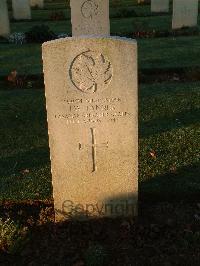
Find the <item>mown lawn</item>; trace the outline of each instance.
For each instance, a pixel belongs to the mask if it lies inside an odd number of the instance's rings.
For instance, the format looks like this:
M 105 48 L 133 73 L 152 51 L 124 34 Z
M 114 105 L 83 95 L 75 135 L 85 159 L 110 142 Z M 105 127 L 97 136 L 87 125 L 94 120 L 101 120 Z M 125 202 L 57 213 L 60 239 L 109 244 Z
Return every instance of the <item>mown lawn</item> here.
M 138 40 L 139 60 L 139 70 L 149 69 L 180 68 L 192 68 L 199 65 L 200 43 L 200 39 L 197 35 L 196 37 L 188 37 L 166 38 L 142 39 Z M 28 75 L 33 74 L 42 74 L 42 67 L 41 44 L 26 44 L 22 45 L 6 44 L 0 43 L 0 65 L 4 65 L 0 70 L 0 77 L 7 76 L 11 71 L 15 69 L 20 74 L 24 74 Z M 192 45 L 191 50 L 189 47 Z
M 166 30 L 171 30 L 172 18 L 172 11 L 170 7 L 170 13 L 162 14 L 152 14 L 150 9 L 150 5 L 136 5 L 132 0 L 132 4 L 130 1 L 118 1 L 118 3 L 113 4 L 111 1 L 110 12 L 111 33 L 120 32 L 131 32 L 143 30 L 144 31 L 157 30 L 155 31 Z M 63 32 L 71 34 L 70 9 L 63 0 L 61 3 L 53 2 L 55 3 L 46 3 L 44 10 L 38 9 L 32 9 L 32 21 L 18 22 L 12 23 L 11 28 L 12 32 L 20 31 L 24 32 L 26 31 L 36 24 L 43 23 L 48 24 L 51 28 L 53 30 L 58 33 Z M 57 20 L 52 20 L 52 17 L 57 13 L 61 13 L 61 21 Z M 200 24 L 200 16 L 197 23 Z M 10 17 L 12 17 L 12 12 L 10 12 Z
M 140 197 L 145 198 L 160 200 L 184 199 L 189 198 L 197 201 L 197 196 L 200 192 L 199 165 L 199 152 L 200 148 L 199 139 L 200 127 L 199 129 L 200 105 L 200 83 L 189 83 L 183 84 L 177 83 L 161 83 L 163 84 L 146 85 L 142 85 L 139 90 L 140 94 L 139 98 L 140 108 L 140 121 L 139 125 L 140 129 L 140 173 L 139 177 L 140 183 Z M 49 154 L 44 93 L 44 90 L 13 90 L 7 91 L 0 91 L 0 200 L 9 199 L 15 200 L 30 199 L 47 199 L 51 198 L 51 180 Z
M 195 195 L 199 192 L 200 186 L 198 165 L 199 161 L 198 152 L 199 144 L 198 137 L 199 129 L 198 125 L 200 98 L 200 83 L 171 83 L 166 83 L 140 86 L 140 181 L 141 195 L 151 195 L 150 198 L 156 197 L 171 199 L 170 195 L 182 198 L 188 195 Z M 6 83 L 0 82 L 0 120 L 1 124 L 0 131 L 0 181 L 1 199 L 43 199 L 51 197 L 51 179 L 45 106 L 44 92 L 43 88 L 32 88 L 32 90 L 8 90 Z M 159 38 L 143 39 L 138 39 L 139 63 L 139 71 L 177 68 L 194 68 L 199 65 L 200 39 L 197 35 L 196 37 Z M 0 77 L 5 78 L 13 69 L 22 75 L 42 74 L 41 44 L 29 44 L 19 45 L 0 43 L 0 50 Z M 132 2 L 125 1 L 119 5 L 118 1 L 111 2 L 111 17 L 113 17 L 125 7 L 145 17 L 111 18 L 111 31 L 125 32 L 130 30 L 147 29 L 166 29 L 170 27 L 171 19 L 169 15 L 149 17 L 150 6 L 134 6 Z M 44 21 L 56 8 L 63 8 L 64 1 L 54 3 L 46 2 L 45 10 L 33 10 L 33 18 L 39 21 L 25 22 L 16 22 L 11 24 L 12 31 L 24 32 L 34 25 L 45 23 L 56 33 L 70 32 L 71 27 L 69 19 L 64 21 Z M 65 9 L 65 16 L 69 18 L 69 10 Z
M 172 21 L 171 16 L 149 16 L 145 17 L 137 17 L 113 18 L 110 20 L 111 30 L 111 34 L 116 32 L 120 33 L 124 33 L 130 32 L 128 33 L 139 31 L 150 31 L 154 30 L 156 31 L 167 30 L 171 30 L 171 25 Z M 36 20 L 28 22 L 27 21 L 23 22 L 13 22 L 11 25 L 11 32 L 26 32 L 32 27 L 36 25 L 43 24 L 48 25 L 54 32 L 59 33 L 64 33 L 71 34 L 71 21 L 69 20 L 54 21 L 52 20 L 46 21 L 38 18 L 37 22 Z M 200 19 L 199 17 L 198 24 L 200 24 Z
M 60 9 L 69 8 L 69 0 L 54 0 L 52 1 L 44 0 L 44 9 Z M 125 6 L 126 7 L 134 6 L 136 7 L 141 5 L 138 5 L 138 1 L 136 0 L 110 0 L 109 2 L 111 7 Z M 11 10 L 12 4 L 12 0 L 7 0 L 8 2 L 9 10 Z M 149 6 L 149 4 L 147 5 L 142 5 L 145 6 Z
M 127 16 L 134 17 L 141 17 L 152 16 L 150 5 L 146 5 L 142 6 L 138 5 L 125 5 L 121 4 L 118 6 L 110 6 L 110 18 Z M 50 20 L 52 15 L 56 13 L 62 13 L 63 19 L 70 20 L 70 16 L 71 12 L 69 7 L 63 6 L 59 8 L 55 8 L 54 9 L 52 5 L 50 6 L 49 6 L 44 9 L 32 9 L 32 19 L 35 20 Z M 162 16 L 169 16 L 171 13 L 171 9 L 170 12 L 162 14 Z M 154 16 L 158 16 L 160 15 L 155 13 Z M 10 18 L 12 15 L 12 13 L 10 13 Z
M 190 71 L 194 76 L 199 74 L 200 37 L 186 37 L 138 39 L 139 64 L 140 82 L 152 82 L 139 85 L 139 217 L 135 220 L 104 220 L 99 219 L 81 223 L 73 221 L 62 224 L 50 223 L 54 219 L 50 159 L 48 143 L 48 131 L 42 75 L 41 44 L 32 44 L 16 45 L 0 41 L 0 203 L 0 265 L 82 265 L 86 266 L 105 265 L 142 265 L 154 266 L 167 265 L 200 265 L 199 247 L 200 243 L 199 225 L 200 221 L 200 207 L 199 203 L 200 189 L 200 82 L 193 82 L 187 75 Z M 171 29 L 171 14 L 150 14 L 150 5 L 138 6 L 136 0 L 110 0 L 111 32 L 122 36 L 135 31 L 165 31 Z M 70 12 L 66 7 L 67 0 L 45 1 L 45 10 L 32 10 L 33 21 L 11 23 L 11 32 L 25 32 L 35 25 L 46 24 L 56 33 L 71 33 Z M 25 75 L 24 89 L 7 83 L 6 76 L 15 69 L 19 75 Z M 47 21 L 53 13 L 63 11 L 65 21 Z M 176 71 L 183 74 L 185 82 L 176 75 Z M 6 222 L 1 218 L 5 219 L 11 227 L 6 228 Z M 16 223 L 14 232 L 12 220 Z M 149 74 L 151 78 L 143 78 Z M 24 230 L 19 232 L 21 225 Z M 158 83 L 159 77 L 163 83 Z
M 142 39 L 138 41 L 139 47 L 139 69 L 154 69 L 194 67 L 199 65 L 200 40 L 199 36 L 195 37 L 189 37 Z M 135 1 L 124 0 L 122 1 L 111 1 L 111 7 L 110 11 L 111 21 L 111 33 L 123 36 L 125 33 L 138 31 L 153 30 L 167 30 L 171 29 L 171 14 L 151 16 L 150 9 L 150 5 L 139 6 Z M 7 76 L 10 71 L 16 69 L 19 74 L 24 74 L 28 75 L 33 74 L 42 74 L 41 45 L 37 44 L 13 45 L 12 44 L 0 43 L 0 65 L 4 66 L 0 68 L 0 76 Z M 64 1 L 55 1 L 53 2 L 45 1 L 45 10 L 32 9 L 33 21 L 27 22 L 17 22 L 11 23 L 11 32 L 25 32 L 29 30 L 34 26 L 43 24 L 47 25 L 56 33 L 66 33 L 71 34 L 70 10 L 65 8 L 66 4 Z M 59 8 L 63 9 L 63 11 L 67 20 L 61 21 L 43 21 L 51 17 L 50 16 Z M 133 17 L 129 17 L 113 18 L 118 14 L 123 14 L 125 9 L 124 15 L 127 16 L 126 12 L 133 12 Z

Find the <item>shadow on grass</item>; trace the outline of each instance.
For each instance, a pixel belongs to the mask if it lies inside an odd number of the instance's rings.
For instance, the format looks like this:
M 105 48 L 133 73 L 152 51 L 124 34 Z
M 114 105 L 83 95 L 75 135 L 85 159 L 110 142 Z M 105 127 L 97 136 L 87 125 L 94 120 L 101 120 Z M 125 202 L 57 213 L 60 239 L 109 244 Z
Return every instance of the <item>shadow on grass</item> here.
M 0 175 L 4 176 L 4 175 L 8 174 L 12 174 L 22 170 L 22 169 L 26 169 L 39 168 L 44 166 L 48 164 L 50 164 L 49 148 L 47 147 L 39 147 L 37 148 L 31 149 L 25 152 L 21 152 L 11 157 L 4 157 L 0 159 Z
M 156 176 L 150 179 L 143 182 L 140 187 L 139 197 L 141 201 L 145 203 L 152 202 L 164 201 L 171 202 L 181 201 L 192 202 L 196 202 L 196 203 L 200 202 L 200 164 L 195 164 L 178 169 L 173 172 L 167 173 L 163 175 Z
M 53 222 L 47 220 L 44 215 L 38 219 L 35 224 L 29 227 L 29 233 L 21 242 L 19 247 L 9 254 L 5 252 L 0 253 L 0 263 L 5 266 L 8 265 L 34 265 L 93 266 L 110 266 L 149 265 L 166 265 L 166 261 L 171 265 L 185 265 L 183 261 L 187 261 L 189 265 L 199 265 L 200 259 L 198 251 L 200 243 L 200 234 L 198 221 L 193 218 L 198 209 L 193 205 L 178 203 L 170 204 L 165 202 L 144 206 L 140 203 L 140 208 L 142 212 L 137 220 L 117 218 L 113 219 L 103 218 L 80 222 L 72 219 L 66 222 L 58 223 L 54 224 Z
M 148 204 L 153 204 L 161 202 L 167 202 L 173 204 L 179 202 L 196 203 L 200 203 L 200 164 L 192 165 L 178 169 L 176 171 L 153 177 L 142 182 L 139 182 L 139 204 L 143 205 L 148 206 Z M 12 219 L 16 220 L 15 215 L 19 212 L 20 208 L 24 210 L 24 215 L 21 216 L 26 220 L 30 215 L 38 219 L 39 212 L 44 208 L 49 208 L 53 207 L 53 200 L 23 200 L 21 201 L 9 200 L 6 199 L 0 203 L 0 213 L 4 214 L 5 210 L 7 210 Z M 127 197 L 120 197 L 116 199 L 109 198 L 105 201 L 108 205 L 108 211 L 110 207 L 109 203 L 116 203 L 120 205 L 120 201 L 121 202 L 127 203 L 123 200 Z M 71 206 L 69 203 L 65 203 L 59 211 L 62 215 L 62 209 L 67 210 L 67 208 Z M 75 217 L 73 215 L 69 215 L 67 218 Z M 17 215 L 17 219 L 20 219 L 21 215 Z M 135 198 L 133 198 L 133 202 L 135 205 Z M 134 209 L 135 213 L 137 213 L 137 209 Z M 100 207 L 99 209 L 101 212 L 102 210 Z M 65 210 L 63 213 L 65 214 Z
M 155 177 L 153 179 L 145 181 L 141 186 L 139 194 L 139 215 L 138 219 L 129 219 L 121 218 L 111 219 L 105 218 L 94 219 L 87 221 L 78 221 L 73 217 L 66 222 L 53 224 L 54 216 L 53 201 L 43 201 L 3 202 L 0 208 L 1 216 L 10 218 L 15 221 L 20 221 L 21 224 L 28 226 L 29 232 L 24 240 L 21 241 L 19 246 L 9 254 L 5 252 L 0 252 L 0 264 L 5 265 L 54 265 L 85 266 L 90 265 L 94 266 L 113 265 L 118 266 L 125 265 L 164 265 L 167 261 L 169 265 L 185 265 L 184 263 L 187 259 L 188 265 L 199 265 L 200 261 L 200 257 L 197 251 L 200 244 L 200 220 L 194 218 L 200 214 L 196 204 L 200 198 L 200 165 L 194 165 L 179 169 L 177 172 Z M 125 199 L 122 196 L 115 198 L 117 203 Z M 173 264 L 175 260 L 178 264 Z
M 141 121 L 140 126 L 140 136 L 143 137 L 147 137 L 156 134 L 172 130 L 189 126 L 193 124 L 199 123 L 200 111 L 200 109 L 192 109 L 192 108 L 186 111 L 171 115 L 167 115 L 163 117 L 160 117 L 156 119 L 145 122 Z

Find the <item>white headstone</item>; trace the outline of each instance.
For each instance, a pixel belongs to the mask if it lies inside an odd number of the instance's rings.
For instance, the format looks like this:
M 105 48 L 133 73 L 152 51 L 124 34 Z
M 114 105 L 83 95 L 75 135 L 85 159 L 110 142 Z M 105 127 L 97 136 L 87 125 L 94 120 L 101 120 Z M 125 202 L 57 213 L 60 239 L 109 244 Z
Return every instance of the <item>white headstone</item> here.
M 169 0 L 151 0 L 151 12 L 159 12 L 157 13 L 165 12 L 169 12 Z
M 10 28 L 8 12 L 7 0 L 0 0 L 0 36 L 7 37 L 10 33 Z
M 43 58 L 48 120 L 48 128 L 50 145 L 54 202 L 57 221 L 67 219 L 71 216 L 75 217 L 87 213 L 92 216 L 106 216 L 110 217 L 121 216 L 132 216 L 137 215 L 138 171 L 138 123 L 137 44 L 134 40 L 122 38 L 88 37 L 67 38 L 48 42 L 43 44 Z
M 25 19 L 31 19 L 31 13 L 30 0 L 12 0 L 13 15 L 14 19 L 18 20 Z
M 45 8 L 44 7 L 44 0 L 31 0 L 30 5 L 31 3 L 31 7 Z
M 72 34 L 73 36 L 90 35 L 110 35 L 110 31 L 109 10 L 109 0 L 70 0 L 71 12 Z
M 184 27 L 192 27 L 197 25 L 198 13 L 198 0 L 173 0 L 173 13 L 172 28 L 175 29 L 181 28 Z

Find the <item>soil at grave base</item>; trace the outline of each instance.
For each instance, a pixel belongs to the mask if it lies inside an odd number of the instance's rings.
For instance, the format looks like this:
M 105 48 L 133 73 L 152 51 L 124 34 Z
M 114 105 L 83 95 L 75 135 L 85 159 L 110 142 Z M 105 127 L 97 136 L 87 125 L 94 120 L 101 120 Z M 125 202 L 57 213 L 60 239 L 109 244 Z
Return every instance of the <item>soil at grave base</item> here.
M 6 217 L 10 217 L 15 220 L 20 220 L 22 224 L 28 226 L 30 231 L 28 241 L 22 244 L 23 248 L 15 254 L 9 254 L 5 250 L 0 252 L 0 265 L 69 265 L 78 266 L 97 265 L 116 266 L 121 265 L 125 266 L 132 265 L 200 265 L 200 210 L 196 204 L 186 203 L 182 202 L 176 203 L 164 203 L 140 204 L 139 210 L 142 210 L 137 220 L 112 219 L 97 219 L 83 222 L 73 221 L 56 224 L 52 222 L 54 217 L 52 201 L 31 201 L 17 203 L 9 202 L 5 202 L 0 206 L 1 216 Z

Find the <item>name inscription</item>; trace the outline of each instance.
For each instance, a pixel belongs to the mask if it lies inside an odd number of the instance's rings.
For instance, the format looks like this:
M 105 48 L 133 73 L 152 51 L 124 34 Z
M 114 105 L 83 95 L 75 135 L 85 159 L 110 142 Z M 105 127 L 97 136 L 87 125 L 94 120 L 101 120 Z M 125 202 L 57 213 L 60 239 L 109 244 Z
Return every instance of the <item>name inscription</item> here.
M 62 101 L 65 106 L 62 113 L 58 113 L 54 114 L 54 119 L 64 119 L 67 124 L 81 124 L 94 123 L 111 122 L 115 123 L 120 119 L 124 119 L 132 115 L 126 110 L 121 110 L 122 102 L 122 98 L 101 98 L 95 99 L 91 98 L 85 99 L 80 98 L 78 99 L 63 99 Z M 125 106 L 125 104 L 122 105 Z

